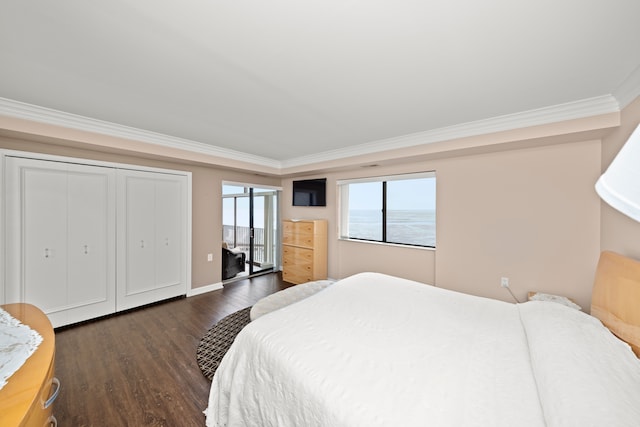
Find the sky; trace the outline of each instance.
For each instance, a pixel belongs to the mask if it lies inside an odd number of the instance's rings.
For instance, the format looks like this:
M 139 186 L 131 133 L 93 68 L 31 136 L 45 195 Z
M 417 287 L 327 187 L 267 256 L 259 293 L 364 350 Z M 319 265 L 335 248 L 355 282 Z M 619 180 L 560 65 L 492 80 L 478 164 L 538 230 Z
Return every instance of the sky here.
M 237 199 L 238 203 L 237 207 L 238 211 L 237 216 L 237 226 L 249 227 L 249 197 L 242 197 Z M 264 228 L 264 198 L 258 196 L 254 198 L 254 228 Z M 228 198 L 223 201 L 223 225 L 233 225 L 233 198 Z M 223 188 L 223 194 L 232 194 L 243 193 L 243 187 L 225 185 Z M 273 190 L 266 190 L 254 188 L 254 194 L 258 195 L 260 191 L 273 192 Z
M 395 210 L 435 210 L 435 202 L 436 182 L 435 178 L 429 178 L 425 179 L 418 179 L 390 181 L 387 184 L 387 208 Z M 350 184 L 349 199 L 349 208 L 355 210 L 362 210 L 381 209 L 382 191 L 382 185 L 378 182 L 372 182 L 370 183 L 364 183 Z

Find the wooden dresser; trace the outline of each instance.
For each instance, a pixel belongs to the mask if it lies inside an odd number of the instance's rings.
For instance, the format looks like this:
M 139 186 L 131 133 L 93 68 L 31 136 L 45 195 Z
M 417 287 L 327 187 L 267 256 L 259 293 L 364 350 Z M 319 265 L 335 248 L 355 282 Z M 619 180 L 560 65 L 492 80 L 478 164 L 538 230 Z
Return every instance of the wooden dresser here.
M 282 241 L 283 253 L 283 280 L 290 283 L 299 284 L 327 278 L 327 220 L 284 220 Z
M 0 426 L 20 426 L 28 427 L 57 426 L 57 421 L 52 414 L 53 402 L 57 396 L 59 389 L 59 382 L 54 376 L 55 336 L 51 323 L 45 314 L 34 305 L 19 303 L 0 306 L 12 316 L 39 333 L 43 340 L 36 350 L 14 374 L 8 379 L 8 383 L 0 390 Z

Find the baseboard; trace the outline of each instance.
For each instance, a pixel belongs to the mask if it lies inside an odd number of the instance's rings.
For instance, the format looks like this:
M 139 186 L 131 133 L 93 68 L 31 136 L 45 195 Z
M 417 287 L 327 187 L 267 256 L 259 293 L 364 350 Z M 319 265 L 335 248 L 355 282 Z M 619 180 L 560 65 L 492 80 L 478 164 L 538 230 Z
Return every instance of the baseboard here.
M 213 284 L 190 289 L 187 292 L 187 297 L 195 296 L 217 290 L 224 288 L 223 287 L 222 281 L 217 283 Z

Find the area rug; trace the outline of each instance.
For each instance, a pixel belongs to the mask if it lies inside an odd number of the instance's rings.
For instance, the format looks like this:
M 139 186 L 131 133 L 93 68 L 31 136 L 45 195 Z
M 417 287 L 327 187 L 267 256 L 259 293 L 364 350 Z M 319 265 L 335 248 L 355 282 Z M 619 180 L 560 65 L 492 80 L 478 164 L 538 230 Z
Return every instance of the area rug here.
M 196 356 L 198 364 L 204 376 L 211 380 L 222 359 L 232 344 L 236 336 L 250 321 L 250 313 L 251 307 L 247 307 L 231 314 L 222 319 L 208 330 L 201 340 L 197 350 Z

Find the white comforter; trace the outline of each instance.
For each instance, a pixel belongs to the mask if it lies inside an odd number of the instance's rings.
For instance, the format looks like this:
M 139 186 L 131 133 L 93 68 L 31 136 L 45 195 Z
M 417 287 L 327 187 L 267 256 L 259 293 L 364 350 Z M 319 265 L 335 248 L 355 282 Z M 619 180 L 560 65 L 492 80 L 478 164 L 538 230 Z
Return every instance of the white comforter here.
M 457 293 L 410 281 L 374 273 L 364 273 L 342 280 L 309 298 L 266 315 L 251 323 L 239 334 L 213 379 L 207 411 L 207 426 L 296 426 L 402 426 L 640 426 L 640 363 L 627 346 L 615 338 L 595 319 L 579 311 L 549 302 L 534 302 L 518 305 Z

